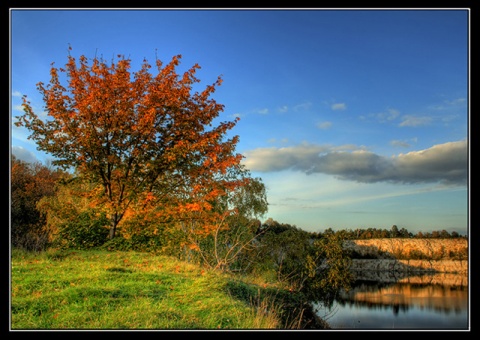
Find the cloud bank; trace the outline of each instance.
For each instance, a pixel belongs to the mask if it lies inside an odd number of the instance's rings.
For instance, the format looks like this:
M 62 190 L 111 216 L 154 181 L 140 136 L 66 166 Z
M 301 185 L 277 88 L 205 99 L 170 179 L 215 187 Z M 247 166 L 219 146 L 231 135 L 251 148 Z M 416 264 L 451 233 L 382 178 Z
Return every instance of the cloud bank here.
M 286 170 L 292 170 L 304 172 L 308 174 L 319 173 L 332 175 L 339 179 L 367 183 L 384 182 L 413 184 L 418 183 L 434 183 L 438 182 L 447 185 L 466 185 L 468 166 L 468 159 L 467 140 L 437 144 L 425 150 L 411 152 L 390 157 L 381 156 L 361 148 L 354 148 L 350 146 L 334 148 L 330 146 L 305 144 L 291 147 L 275 148 L 260 148 L 245 152 L 244 165 L 252 171 L 263 172 L 270 172 Z

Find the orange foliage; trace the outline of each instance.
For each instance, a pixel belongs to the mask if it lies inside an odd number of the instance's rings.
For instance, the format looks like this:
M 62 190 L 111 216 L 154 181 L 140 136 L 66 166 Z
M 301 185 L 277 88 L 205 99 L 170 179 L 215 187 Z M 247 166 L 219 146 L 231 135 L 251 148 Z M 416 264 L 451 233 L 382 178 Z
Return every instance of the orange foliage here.
M 104 206 L 112 220 L 111 238 L 115 235 L 116 228 L 123 219 L 139 214 L 145 214 L 146 218 L 172 218 L 202 220 L 203 233 L 211 232 L 213 221 L 221 219 L 223 211 L 214 207 L 217 201 L 243 183 L 230 179 L 217 182 L 218 178 L 227 176 L 228 170 L 239 166 L 242 156 L 234 153 L 239 136 L 224 141 L 225 134 L 236 125 L 238 119 L 212 126 L 212 122 L 225 107 L 209 97 L 222 82 L 220 77 L 201 92 L 193 92 L 192 86 L 200 81 L 194 76 L 200 66 L 196 64 L 180 76 L 175 70 L 180 63 L 181 55 L 174 56 L 167 65 L 156 59 L 157 74 L 150 74 L 151 66 L 145 59 L 137 72 L 130 73 L 131 60 L 118 55 L 118 61 L 109 63 L 96 57 L 89 59 L 82 55 L 77 60 L 69 53 L 65 68 L 51 68 L 49 85 L 38 83 L 37 87 L 42 95 L 49 118 L 44 121 L 36 114 L 25 95 L 23 99 L 24 114 L 17 117 L 16 125 L 25 127 L 31 131 L 30 138 L 36 142 L 39 149 L 53 155 L 56 159 L 53 164 L 75 169 L 80 176 L 91 182 L 100 184 L 101 191 L 96 187 L 88 194 L 92 204 Z M 66 86 L 61 84 L 60 73 L 66 73 L 68 81 Z

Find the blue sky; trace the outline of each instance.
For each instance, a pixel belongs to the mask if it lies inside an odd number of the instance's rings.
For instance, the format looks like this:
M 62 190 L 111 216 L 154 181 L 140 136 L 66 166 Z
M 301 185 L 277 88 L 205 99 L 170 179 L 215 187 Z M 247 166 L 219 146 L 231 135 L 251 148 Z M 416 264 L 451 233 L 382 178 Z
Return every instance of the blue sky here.
M 245 156 L 244 162 L 255 177 L 261 177 L 267 188 L 269 211 L 266 217 L 310 231 L 321 231 L 325 229 L 390 228 L 393 224 L 414 233 L 445 229 L 466 234 L 469 229 L 469 24 L 469 9 L 344 10 L 322 9 L 235 9 L 153 9 L 129 10 L 14 9 L 10 11 L 11 115 L 11 152 L 25 161 L 47 161 L 50 157 L 36 150 L 27 130 L 13 126 L 14 117 L 21 114 L 21 95 L 27 95 L 37 114 L 43 114 L 43 101 L 36 88 L 38 81 L 48 82 L 51 62 L 60 68 L 66 64 L 69 44 L 73 56 L 102 56 L 109 61 L 119 54 L 132 59 L 132 71 L 137 71 L 144 57 L 153 65 L 156 57 L 167 63 L 177 54 L 183 55 L 178 72 L 185 71 L 197 63 L 202 67 L 197 73 L 201 90 L 221 76 L 224 81 L 213 95 L 214 100 L 226 106 L 218 121 L 241 119 L 229 134 L 241 137 L 236 150 Z

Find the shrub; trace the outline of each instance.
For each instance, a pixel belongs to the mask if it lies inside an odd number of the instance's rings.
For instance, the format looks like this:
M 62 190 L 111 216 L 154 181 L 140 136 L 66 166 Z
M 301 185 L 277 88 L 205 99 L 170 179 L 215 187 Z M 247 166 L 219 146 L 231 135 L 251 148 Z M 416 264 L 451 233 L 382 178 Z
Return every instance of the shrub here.
M 73 221 L 72 220 L 62 223 L 59 227 L 58 232 L 55 236 L 52 245 L 54 248 L 63 249 L 86 249 L 98 247 L 102 245 L 107 241 L 109 232 L 109 221 L 104 213 L 95 216 L 92 212 L 86 211 L 79 214 L 77 219 Z

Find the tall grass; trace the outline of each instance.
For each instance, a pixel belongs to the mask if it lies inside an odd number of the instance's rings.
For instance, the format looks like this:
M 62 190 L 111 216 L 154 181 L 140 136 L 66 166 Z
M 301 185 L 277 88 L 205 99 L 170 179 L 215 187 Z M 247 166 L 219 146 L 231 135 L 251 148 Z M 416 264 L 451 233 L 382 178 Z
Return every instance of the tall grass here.
M 278 307 L 268 296 L 262 299 L 258 296 L 256 303 L 250 303 L 235 296 L 229 288 L 236 284 L 228 275 L 203 269 L 167 256 L 136 252 L 78 251 L 27 253 L 13 249 L 11 256 L 11 275 L 10 322 L 11 330 L 98 330 L 102 329 L 121 330 L 174 330 L 231 329 L 277 329 L 286 327 L 281 320 Z M 241 283 L 251 287 L 258 286 L 251 283 Z M 292 327 L 298 322 L 290 320 Z

